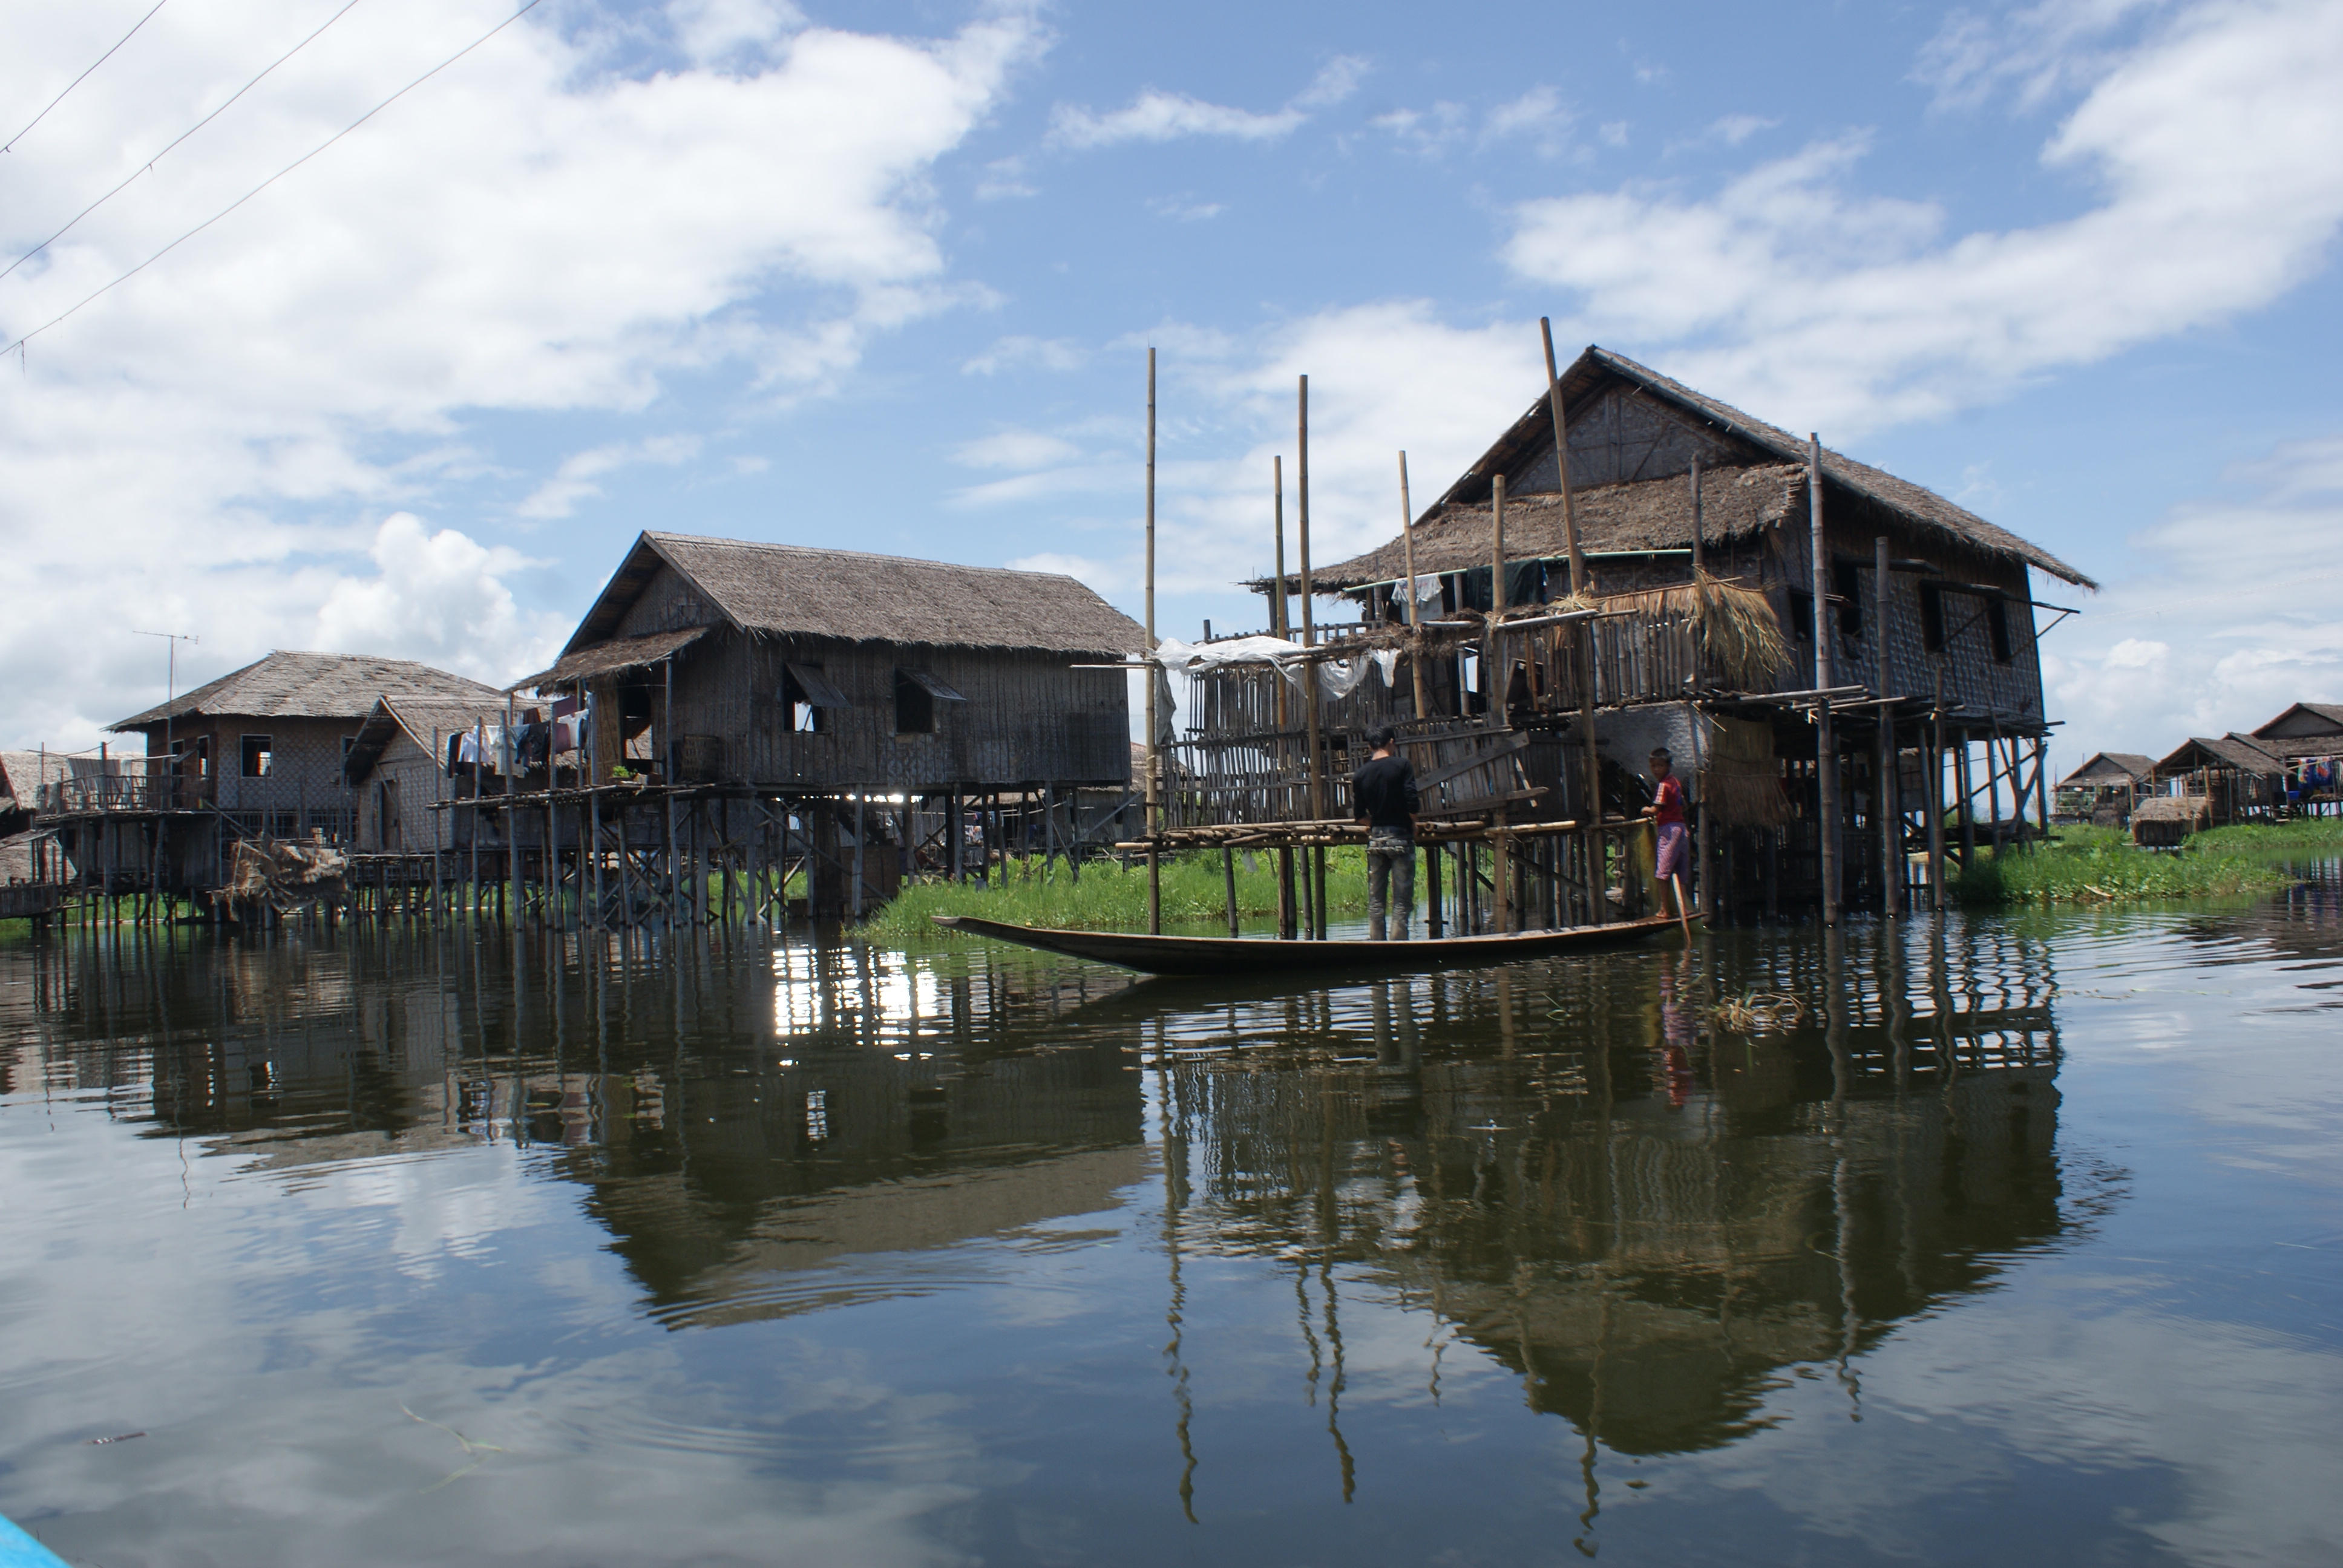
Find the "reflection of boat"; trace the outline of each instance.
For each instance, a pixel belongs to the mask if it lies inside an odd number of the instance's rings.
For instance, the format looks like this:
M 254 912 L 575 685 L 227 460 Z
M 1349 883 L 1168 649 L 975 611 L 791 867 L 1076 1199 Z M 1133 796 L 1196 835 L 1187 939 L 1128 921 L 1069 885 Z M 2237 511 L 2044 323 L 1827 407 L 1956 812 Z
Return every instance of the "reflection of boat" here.
M 1462 966 L 1487 966 L 1536 959 L 1576 950 L 1632 942 L 1681 928 L 1674 918 L 1655 917 L 1603 925 L 1407 941 L 1373 940 L 1301 941 L 1154 935 L 1032 928 L 967 916 L 931 916 L 940 927 L 1157 975 L 1220 975 L 1275 972 L 1400 972 Z

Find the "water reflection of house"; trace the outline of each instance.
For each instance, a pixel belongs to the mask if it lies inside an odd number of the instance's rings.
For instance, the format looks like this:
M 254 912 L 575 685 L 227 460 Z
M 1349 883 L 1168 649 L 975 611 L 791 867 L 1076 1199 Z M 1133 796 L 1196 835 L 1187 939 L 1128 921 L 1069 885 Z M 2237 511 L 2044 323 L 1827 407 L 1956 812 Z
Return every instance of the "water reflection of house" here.
M 1618 1452 L 1644 1453 L 1715 1447 L 1745 1432 L 1784 1368 L 1844 1364 L 1902 1320 L 1986 1284 L 2006 1256 L 2060 1232 L 2056 1029 L 2046 972 L 1996 953 L 1898 970 L 1901 961 L 1834 974 L 1845 1011 L 1782 1036 L 1738 1037 L 1697 1031 L 1693 994 L 1674 974 L 1501 996 L 1503 980 L 1387 986 L 1333 1048 L 1337 1060 L 1281 1065 L 1256 1053 L 1169 1056 L 1166 1160 L 1179 1249 L 1292 1258 L 1327 1295 L 1365 1285 L 1433 1313 L 1436 1339 L 1467 1341 L 1521 1375 L 1533 1407 L 1562 1415 Z M 1557 1032 L 1554 1015 L 1590 1020 Z

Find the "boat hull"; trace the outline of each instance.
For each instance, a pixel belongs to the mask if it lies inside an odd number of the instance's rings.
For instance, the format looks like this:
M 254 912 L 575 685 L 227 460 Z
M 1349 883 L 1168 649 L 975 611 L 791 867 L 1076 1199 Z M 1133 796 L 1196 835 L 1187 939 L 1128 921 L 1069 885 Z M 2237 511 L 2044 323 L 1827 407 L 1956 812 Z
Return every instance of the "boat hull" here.
M 1215 976 L 1341 971 L 1385 973 L 1512 963 L 1588 949 L 1630 944 L 1681 929 L 1674 918 L 1653 918 L 1598 926 L 1411 941 L 1298 941 L 1047 930 L 962 916 L 931 916 L 940 927 L 1154 975 Z

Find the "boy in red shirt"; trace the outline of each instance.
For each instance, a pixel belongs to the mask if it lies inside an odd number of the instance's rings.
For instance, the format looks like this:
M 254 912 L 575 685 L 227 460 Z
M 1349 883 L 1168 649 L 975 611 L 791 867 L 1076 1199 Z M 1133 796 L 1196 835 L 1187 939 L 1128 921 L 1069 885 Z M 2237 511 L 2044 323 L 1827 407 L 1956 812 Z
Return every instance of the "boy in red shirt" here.
M 1658 829 L 1654 875 L 1664 887 L 1673 890 L 1675 914 L 1689 939 L 1688 909 L 1682 877 L 1689 854 L 1689 837 L 1684 812 L 1683 787 L 1673 775 L 1671 752 L 1662 747 L 1650 753 L 1650 768 L 1657 782 L 1654 802 L 1644 809 L 1644 815 L 1653 818 Z

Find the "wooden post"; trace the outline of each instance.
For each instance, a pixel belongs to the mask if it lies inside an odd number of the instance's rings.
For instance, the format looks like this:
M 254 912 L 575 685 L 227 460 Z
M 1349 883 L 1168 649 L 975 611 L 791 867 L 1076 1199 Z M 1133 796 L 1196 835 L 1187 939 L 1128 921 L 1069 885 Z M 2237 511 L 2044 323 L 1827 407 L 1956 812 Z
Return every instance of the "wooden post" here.
M 1314 647 L 1314 634 L 1310 528 L 1308 437 L 1308 378 L 1305 373 L 1298 377 L 1297 407 L 1297 540 L 1303 647 Z M 1321 689 L 1317 666 L 1305 663 L 1304 714 L 1306 729 L 1308 802 L 1311 820 L 1323 819 L 1326 812 L 1322 749 Z M 1322 847 L 1312 847 L 1305 851 L 1305 874 L 1312 884 L 1307 902 L 1312 911 L 1312 940 L 1323 940 L 1326 934 L 1325 853 Z
M 1145 626 L 1147 656 L 1145 719 L 1147 727 L 1144 784 L 1149 848 L 1147 851 L 1147 911 L 1149 934 L 1161 934 L 1161 864 L 1157 841 L 1163 829 L 1161 801 L 1158 687 L 1163 676 L 1155 662 L 1157 647 L 1155 588 L 1156 541 L 1155 500 L 1156 457 L 1156 355 L 1151 346 L 1148 354 L 1145 477 Z
M 1945 865 L 1944 793 L 1945 738 L 1942 706 L 1943 673 L 1940 663 L 1935 671 L 1931 721 L 1930 761 L 1926 800 L 1931 910 L 1940 913 L 1944 906 L 1943 887 Z
M 1961 826 L 1962 840 L 1960 858 L 1962 868 L 1966 873 L 1974 864 L 1976 847 L 1970 747 L 1968 732 L 1964 728 L 1955 756 L 1956 791 L 1963 819 Z
M 502 817 L 508 840 L 507 890 L 508 893 L 506 917 L 517 935 L 521 909 L 520 860 L 517 829 L 518 818 L 515 803 L 518 781 L 516 770 L 517 747 L 514 735 L 515 706 L 511 693 L 508 692 L 504 729 L 500 745 L 500 776 L 507 794 Z
M 1839 798 L 1835 725 L 1829 698 L 1818 696 L 1816 707 L 1818 845 L 1823 920 L 1826 925 L 1835 925 L 1839 913 L 1838 861 Z M 1828 689 L 1832 678 L 1827 559 L 1818 434 L 1810 433 L 1808 468 L 1815 687 L 1818 692 Z
M 1441 866 L 1443 851 L 1443 846 L 1436 841 L 1424 846 L 1424 866 L 1426 880 L 1426 932 L 1428 937 L 1437 939 L 1444 934 L 1444 917 L 1443 906 Z
M 1507 607 L 1504 576 L 1504 477 L 1501 472 L 1493 480 L 1492 584 L 1491 603 L 1483 648 L 1483 696 L 1491 727 L 1504 727 L 1508 719 L 1504 702 L 1509 689 L 1509 667 L 1499 672 L 1504 662 L 1498 621 Z
M 1879 817 L 1881 845 L 1882 912 L 1889 918 L 1900 914 L 1903 870 L 1900 783 L 1891 699 L 1889 627 L 1891 564 L 1889 538 L 1883 536 L 1875 538 L 1875 625 L 1874 637 L 1878 727 L 1873 808 Z
M 1413 534 L 1413 519 L 1406 453 L 1402 449 L 1398 454 L 1400 487 L 1403 513 L 1403 534 L 1404 569 L 1408 578 L 1403 589 L 1406 607 L 1406 622 L 1411 633 L 1410 662 L 1415 718 L 1420 721 L 1430 718 L 1423 664 L 1423 636 L 1415 589 L 1416 577 Z
M 2049 824 L 2049 808 L 2046 789 L 2046 761 L 2047 736 L 2036 739 L 2035 745 L 2036 756 L 2035 794 L 2042 840 L 2047 841 Z
M 676 928 L 682 885 L 677 842 L 676 790 L 679 784 L 680 749 L 675 726 L 672 654 L 663 661 L 664 677 L 661 720 L 662 775 L 665 780 L 667 897 L 665 900 L 666 927 L 670 935 Z M 809 867 L 809 897 L 811 889 Z
M 864 862 L 866 829 L 866 794 L 858 792 L 855 801 L 855 840 L 852 858 L 852 873 L 854 883 L 850 899 L 850 912 L 854 920 L 860 924 L 864 911 L 863 901 L 865 866 Z
M 1230 937 L 1233 939 L 1241 935 L 1239 909 L 1233 849 L 1224 846 L 1223 849 L 1226 920 Z
M 1287 597 L 1282 456 L 1272 457 L 1275 589 L 1272 598 L 1272 631 L 1280 639 L 1291 639 L 1290 603 Z M 1279 890 L 1278 930 L 1279 940 L 1294 940 L 1299 936 L 1298 904 L 1293 849 L 1282 845 L 1277 850 L 1277 871 Z M 1276 727 L 1280 733 L 1276 749 L 1280 757 L 1289 756 L 1286 731 L 1291 722 L 1286 685 L 1282 673 L 1272 675 Z M 1290 814 L 1290 802 L 1281 799 L 1279 809 Z
M 1587 821 L 1586 896 L 1590 924 L 1607 921 L 1608 909 L 1604 892 L 1606 860 L 1601 788 L 1601 767 L 1595 730 L 1595 698 L 1594 622 L 1573 624 L 1570 634 L 1580 655 L 1581 693 L 1578 732 L 1582 746 L 1584 796 L 1584 819 Z M 1576 524 L 1569 476 L 1565 416 L 1549 319 L 1541 317 L 1541 330 L 1549 380 L 1549 408 L 1557 464 L 1557 485 L 1561 499 L 1574 600 L 1582 598 L 1588 589 L 1586 568 Z

